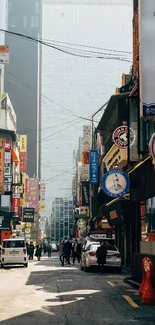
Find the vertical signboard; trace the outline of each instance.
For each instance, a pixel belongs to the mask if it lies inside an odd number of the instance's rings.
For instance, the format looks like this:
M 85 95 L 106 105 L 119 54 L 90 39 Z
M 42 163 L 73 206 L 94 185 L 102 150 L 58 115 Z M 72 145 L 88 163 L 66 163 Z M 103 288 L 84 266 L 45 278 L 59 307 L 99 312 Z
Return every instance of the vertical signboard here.
M 5 151 L 5 140 L 2 138 L 0 138 L 0 195 L 3 195 L 4 193 L 4 167 Z
M 39 208 L 39 182 L 38 178 L 27 178 L 26 181 L 26 197 L 25 199 L 26 203 L 25 203 L 27 207 L 32 208 L 34 208 L 35 212 L 38 212 Z
M 88 125 L 84 125 L 83 128 L 83 152 L 86 152 L 90 150 L 91 144 L 91 127 Z
M 87 205 L 89 208 L 89 197 L 90 199 L 89 190 L 89 182 L 82 182 L 82 206 L 86 207 Z
M 97 184 L 98 182 L 98 155 L 97 150 L 91 150 L 90 153 L 90 184 Z
M 45 212 L 46 208 L 45 201 L 45 197 L 46 187 L 45 183 L 41 183 L 40 188 L 40 195 L 39 210 L 41 212 Z
M 6 45 L 0 45 L 0 64 L 8 64 L 9 62 L 9 47 Z
M 5 141 L 5 156 L 4 169 L 4 173 L 5 185 L 4 183 L 5 192 L 10 192 L 11 190 L 11 183 L 12 179 L 11 174 L 11 150 L 12 146 L 10 141 Z
M 18 194 L 14 193 L 12 197 L 12 210 L 17 217 L 19 215 L 20 201 L 20 194 Z
M 20 172 L 22 173 L 26 173 L 27 167 L 27 135 L 20 135 Z
M 151 118 L 155 117 L 155 92 L 154 88 L 155 80 L 155 26 L 155 0 L 139 0 L 139 33 L 140 55 L 140 61 L 139 59 L 140 65 L 140 117 L 147 117 Z

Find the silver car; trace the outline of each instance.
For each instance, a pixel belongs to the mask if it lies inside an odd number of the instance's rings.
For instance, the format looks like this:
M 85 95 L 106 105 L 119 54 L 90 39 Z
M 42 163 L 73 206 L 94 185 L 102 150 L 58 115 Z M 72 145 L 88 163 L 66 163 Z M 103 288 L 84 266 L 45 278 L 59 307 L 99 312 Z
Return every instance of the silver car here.
M 98 265 L 97 262 L 96 252 L 98 248 L 101 245 L 98 243 L 92 242 L 84 248 L 81 257 L 81 270 L 84 270 L 85 272 L 92 266 L 96 266 Z M 107 249 L 107 254 L 105 267 L 111 267 L 115 269 L 120 273 L 121 273 L 121 255 L 119 251 L 115 245 L 113 245 L 106 243 Z

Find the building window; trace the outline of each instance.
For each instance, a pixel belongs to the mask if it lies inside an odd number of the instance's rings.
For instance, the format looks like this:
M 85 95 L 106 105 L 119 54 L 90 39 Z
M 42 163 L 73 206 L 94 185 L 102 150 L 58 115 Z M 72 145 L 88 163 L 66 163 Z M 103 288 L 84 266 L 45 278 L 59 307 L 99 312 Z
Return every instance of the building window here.
M 23 27 L 26 28 L 27 26 L 27 16 L 25 16 L 27 15 L 23 16 Z
M 39 14 L 39 3 L 37 1 L 35 4 L 35 13 L 38 14 Z

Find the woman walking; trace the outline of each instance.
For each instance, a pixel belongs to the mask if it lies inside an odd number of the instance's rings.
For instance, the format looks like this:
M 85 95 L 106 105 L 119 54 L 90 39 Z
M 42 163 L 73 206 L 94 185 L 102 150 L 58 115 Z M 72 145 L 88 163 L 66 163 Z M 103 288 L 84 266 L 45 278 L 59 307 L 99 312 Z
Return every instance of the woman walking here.
M 59 247 L 59 258 L 62 266 L 64 266 L 64 258 L 65 260 L 64 251 L 64 240 L 61 240 Z
M 38 261 L 40 261 L 42 250 L 40 243 L 38 243 L 36 247 L 36 252 L 35 256 L 37 257 Z

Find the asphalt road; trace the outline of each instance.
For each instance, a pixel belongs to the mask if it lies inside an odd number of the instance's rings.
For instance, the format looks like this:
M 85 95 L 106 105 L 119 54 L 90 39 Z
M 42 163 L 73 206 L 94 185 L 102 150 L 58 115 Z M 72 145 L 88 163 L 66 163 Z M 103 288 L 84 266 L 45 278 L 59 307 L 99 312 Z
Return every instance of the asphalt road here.
M 0 325 L 43 325 L 76 325 L 128 325 L 134 323 L 138 325 L 155 325 L 155 308 L 148 306 L 142 305 L 137 291 L 123 282 L 127 274 L 118 275 L 120 274 L 106 272 L 102 275 L 98 274 L 95 270 L 88 273 L 81 272 L 78 266 L 70 267 L 61 267 L 58 260 L 57 256 L 53 255 L 52 259 L 43 258 L 40 262 L 31 262 L 28 269 L 22 268 L 9 268 L 4 270 L 0 270 Z

